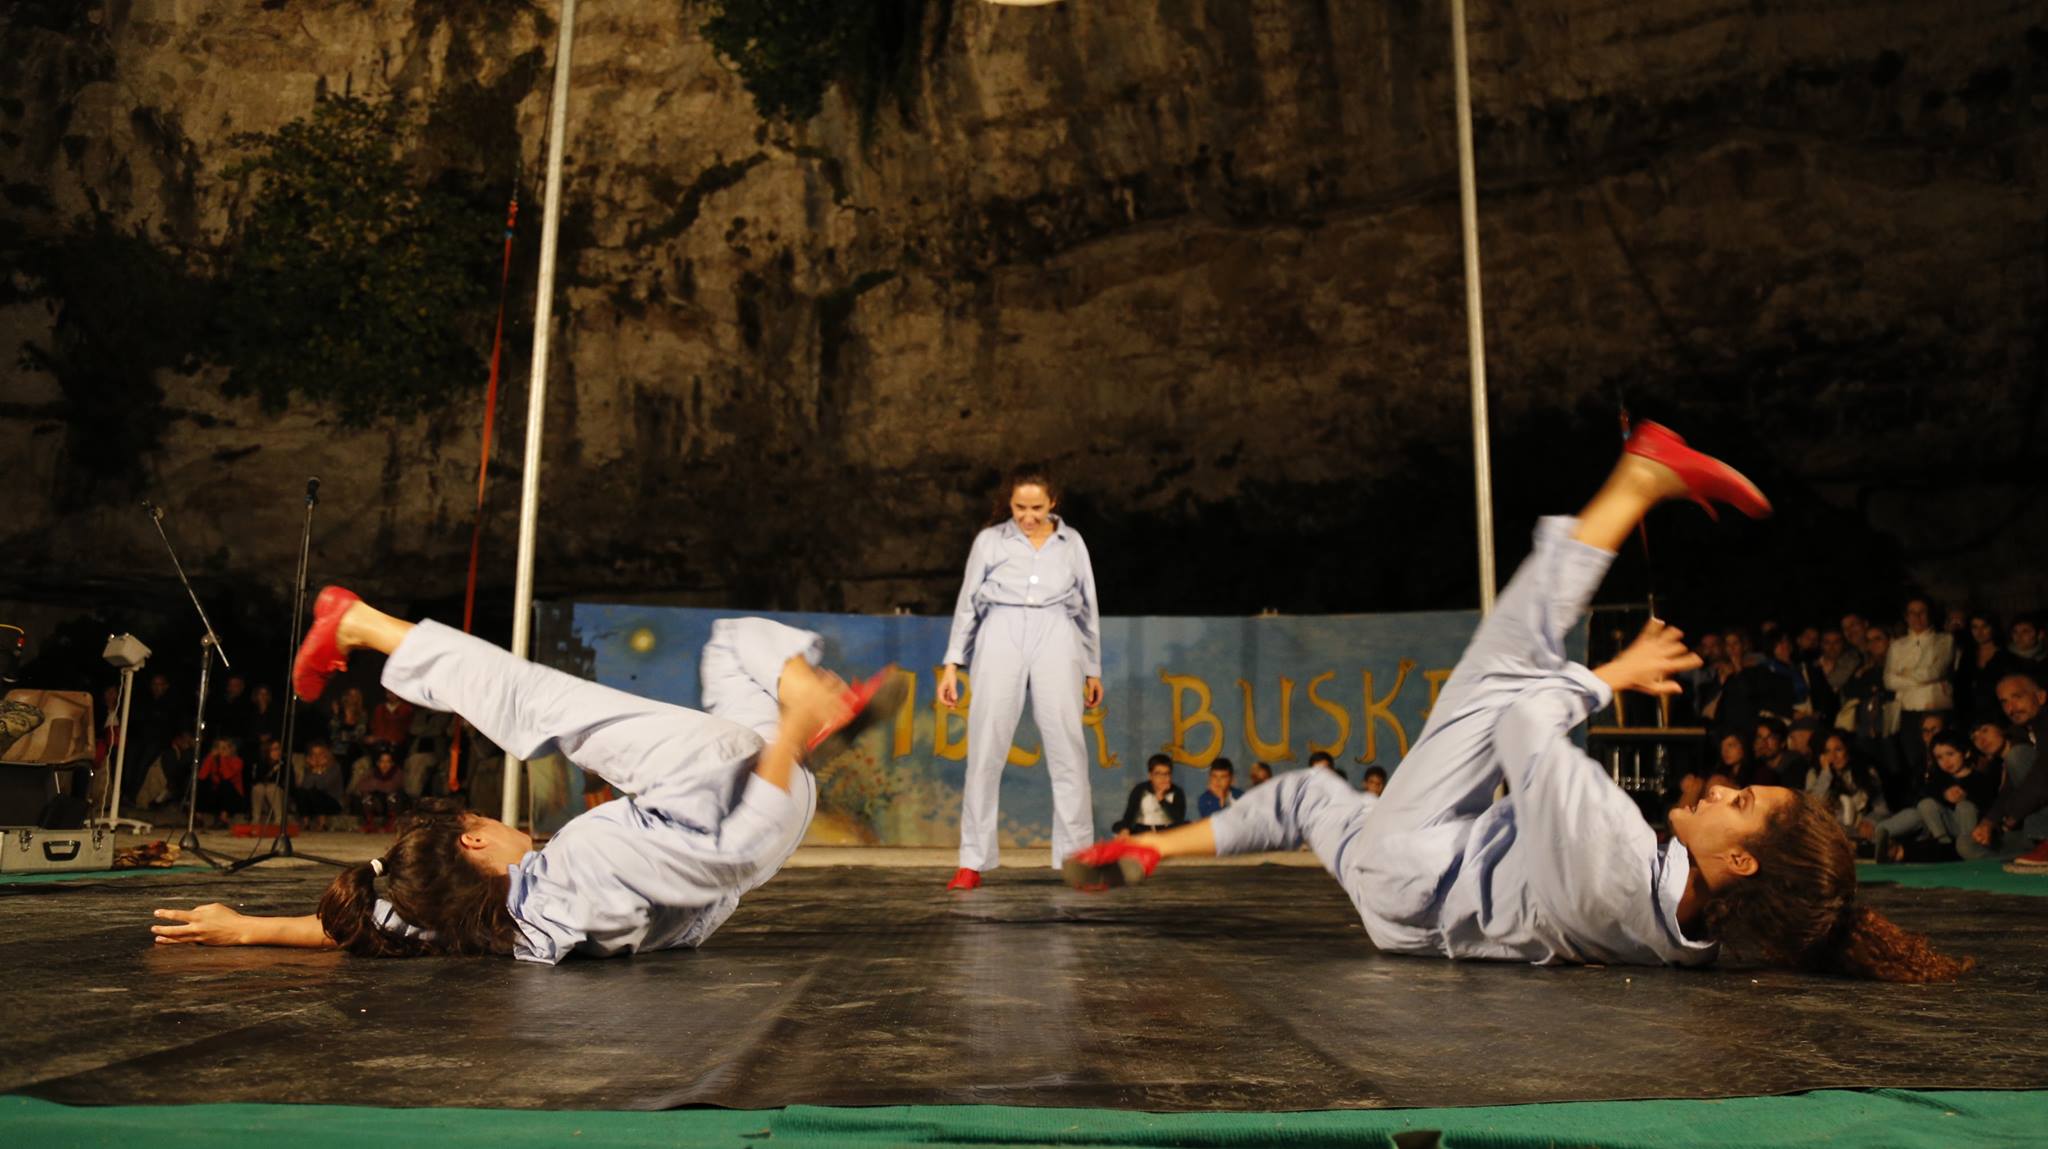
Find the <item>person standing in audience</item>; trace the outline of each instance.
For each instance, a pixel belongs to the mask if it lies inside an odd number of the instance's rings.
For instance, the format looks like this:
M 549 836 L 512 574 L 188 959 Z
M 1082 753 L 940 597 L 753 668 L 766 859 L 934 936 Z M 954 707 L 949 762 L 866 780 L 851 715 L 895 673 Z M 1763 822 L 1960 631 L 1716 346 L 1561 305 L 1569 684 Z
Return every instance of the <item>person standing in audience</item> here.
M 345 773 L 349 772 L 367 748 L 369 737 L 369 717 L 360 688 L 350 687 L 331 704 L 327 740 L 328 748 L 334 759 Z
M 1272 779 L 1273 773 L 1269 765 L 1262 761 L 1254 761 L 1249 769 L 1248 774 L 1252 786 L 1256 787 Z
M 227 738 L 233 742 L 238 757 L 246 759 L 253 757 L 255 746 L 251 722 L 252 712 L 245 676 L 238 673 L 229 673 L 224 680 L 220 695 L 210 703 L 208 714 L 209 734 Z
M 1243 791 L 1234 785 L 1234 765 L 1229 758 L 1217 758 L 1209 769 L 1207 788 L 1197 798 L 1197 808 L 1200 817 L 1212 817 L 1238 798 L 1242 797 Z
M 258 736 L 258 750 L 249 768 L 252 821 L 259 826 L 282 826 L 284 811 L 284 755 L 282 743 L 271 734 L 261 732 Z
M 1926 763 L 1923 722 L 1932 717 L 1937 723 L 1936 730 L 1945 725 L 1953 708 L 1953 694 L 1948 678 L 1953 658 L 1953 640 L 1933 626 L 1934 607 L 1926 597 L 1916 595 L 1907 601 L 1904 612 L 1905 632 L 1891 643 L 1885 666 L 1885 685 L 1896 694 L 1900 710 L 1900 747 L 1908 773 L 1921 773 Z
M 1864 660 L 1860 650 L 1849 645 L 1843 632 L 1838 629 L 1830 629 L 1821 634 L 1819 655 L 1816 661 L 1838 701 L 1845 686 Z M 1826 716 L 1832 721 L 1832 715 Z
M 1719 668 L 1724 660 L 1725 655 L 1720 632 L 1709 632 L 1701 636 L 1694 649 L 1703 662 L 1700 666 L 1684 672 L 1679 677 L 1691 698 L 1694 712 L 1703 718 L 1711 718 L 1716 712 L 1722 684 Z
M 1963 721 L 1973 726 L 1981 720 L 1998 718 L 2002 714 L 1997 695 L 1997 685 L 2005 676 L 2027 669 L 2027 664 L 2004 648 L 2000 641 L 2001 632 L 1996 619 L 1979 611 L 1970 615 L 1967 622 L 1967 646 L 1957 654 L 1957 666 L 1953 683 L 1954 703 Z
M 270 686 L 258 683 L 250 692 L 250 703 L 248 715 L 248 728 L 260 744 L 261 738 L 282 739 L 283 725 L 282 711 Z
M 373 746 L 379 744 L 402 756 L 411 742 L 415 707 L 399 697 L 388 688 L 384 688 L 379 706 L 373 711 L 370 717 L 368 739 Z
M 1867 619 L 1862 615 L 1855 613 L 1844 614 L 1839 625 L 1849 650 L 1867 651 L 1869 626 Z
M 1376 796 L 1383 795 L 1388 777 L 1387 773 L 1382 767 L 1374 766 L 1367 770 L 1362 780 L 1361 789 L 1366 793 Z
M 1756 725 L 1764 713 L 1790 715 L 1794 705 L 1793 688 L 1788 677 L 1775 673 L 1764 665 L 1761 657 L 1752 657 L 1749 634 L 1741 628 L 1731 628 L 1723 634 L 1724 660 L 1720 674 L 1722 687 L 1714 724 L 1721 729 L 1739 734 L 1745 741 L 1753 737 Z
M 1163 754 L 1154 754 L 1148 761 L 1148 778 L 1132 788 L 1123 815 L 1112 828 L 1120 837 L 1157 832 L 1187 823 L 1187 806 L 1185 793 L 1173 782 L 1171 758 Z M 1228 764 L 1227 758 L 1215 761 Z
M 2039 621 L 2031 616 L 2021 615 L 2012 622 L 2010 634 L 2010 652 L 2036 670 L 2048 659 L 2048 646 L 2044 646 Z

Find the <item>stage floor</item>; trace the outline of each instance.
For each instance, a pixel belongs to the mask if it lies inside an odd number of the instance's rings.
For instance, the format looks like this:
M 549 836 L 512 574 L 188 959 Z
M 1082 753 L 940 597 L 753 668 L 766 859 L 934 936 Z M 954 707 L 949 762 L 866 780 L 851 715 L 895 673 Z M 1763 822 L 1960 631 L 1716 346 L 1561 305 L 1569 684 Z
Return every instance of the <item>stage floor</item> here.
M 1381 956 L 1372 949 L 1341 890 L 1317 869 L 1269 866 L 1178 868 L 1132 892 L 1080 896 L 1042 869 L 998 871 L 974 894 L 944 894 L 942 870 L 839 866 L 790 870 L 754 894 L 704 949 L 542 968 L 502 959 L 367 960 L 331 953 L 151 946 L 149 908 L 219 900 L 255 911 L 306 912 L 331 872 L 284 866 L 227 877 L 191 870 L 98 881 L 0 886 L 0 938 L 10 1039 L 0 1045 L 0 1092 L 93 1105 L 234 1101 L 570 1109 L 970 1103 L 1185 1111 L 1487 1105 L 1566 1100 L 1733 1097 L 1840 1087 L 2038 1089 L 2048 1085 L 2039 1036 L 2048 1030 L 2048 904 L 2035 898 L 1935 889 L 1867 888 L 1869 902 L 1983 964 L 1958 986 L 1900 987 L 1746 969 L 1541 968 Z

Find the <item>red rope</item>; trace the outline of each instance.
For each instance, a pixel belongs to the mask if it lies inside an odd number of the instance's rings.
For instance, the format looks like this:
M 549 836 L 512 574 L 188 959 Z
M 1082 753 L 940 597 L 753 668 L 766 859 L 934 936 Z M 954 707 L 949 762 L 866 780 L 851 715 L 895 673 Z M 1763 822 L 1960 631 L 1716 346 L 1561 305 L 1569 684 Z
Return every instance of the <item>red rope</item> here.
M 483 426 L 472 537 L 467 574 L 463 618 L 463 633 L 472 632 L 485 511 L 488 469 L 491 455 L 500 377 L 506 309 L 513 252 L 518 203 L 516 189 L 508 203 L 501 274 L 501 292 L 491 357 Z M 460 786 L 461 730 L 459 724 L 451 729 L 449 787 L 452 792 Z

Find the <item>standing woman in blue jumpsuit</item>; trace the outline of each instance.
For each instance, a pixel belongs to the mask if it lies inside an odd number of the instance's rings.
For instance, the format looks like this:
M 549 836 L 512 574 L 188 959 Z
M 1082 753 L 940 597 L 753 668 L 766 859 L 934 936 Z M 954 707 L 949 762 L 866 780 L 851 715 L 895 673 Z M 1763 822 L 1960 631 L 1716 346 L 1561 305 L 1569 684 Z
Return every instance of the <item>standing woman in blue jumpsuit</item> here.
M 1044 466 L 1024 466 L 1012 471 L 1003 485 L 994 522 L 977 535 L 968 558 L 938 689 L 940 703 L 953 707 L 959 700 L 958 670 L 971 664 L 972 682 L 961 815 L 959 868 L 947 889 L 974 889 L 982 873 L 998 866 L 997 813 L 1002 774 L 1028 691 L 1053 792 L 1052 865 L 1056 867 L 1095 837 L 1083 728 L 1083 712 L 1102 703 L 1099 606 L 1088 550 L 1079 533 L 1055 514 L 1059 492 Z
M 1424 730 L 1378 798 L 1351 790 L 1329 771 L 1297 771 L 1261 785 L 1213 818 L 1140 839 L 1105 842 L 1080 853 L 1069 865 L 1069 881 L 1090 890 L 1142 880 L 1166 856 L 1242 853 L 1308 845 L 1348 892 L 1375 947 L 1388 952 L 1471 959 L 1693 966 L 1714 962 L 1724 941 L 1740 944 L 1771 963 L 1812 971 L 1911 982 L 1952 979 L 1970 967 L 1858 901 L 1854 849 L 1829 811 L 1794 790 L 1771 785 L 1709 786 L 1699 800 L 1670 811 L 1671 841 L 1663 845 L 1629 798 L 1568 736 L 1623 689 L 1667 696 L 1700 660 L 1659 620 L 1611 662 L 1593 670 L 1568 660 L 1564 647 L 1618 549 L 1653 505 L 1670 498 L 1723 501 L 1757 517 L 1770 505 L 1748 480 L 1656 424 L 1642 423 L 1604 486 L 1577 516 L 1541 520 L 1533 550 L 1481 625 L 1436 701 Z M 1504 777 L 1511 793 L 1497 802 L 1492 795 Z

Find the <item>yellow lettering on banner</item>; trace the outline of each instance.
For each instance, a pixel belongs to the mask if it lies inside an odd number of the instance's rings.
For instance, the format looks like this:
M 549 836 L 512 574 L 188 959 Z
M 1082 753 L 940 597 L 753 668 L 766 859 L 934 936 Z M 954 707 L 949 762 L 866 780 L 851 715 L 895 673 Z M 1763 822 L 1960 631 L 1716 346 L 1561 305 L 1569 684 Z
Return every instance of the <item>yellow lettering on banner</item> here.
M 1106 739 L 1105 720 L 1105 707 L 1098 706 L 1084 711 L 1084 725 L 1094 733 L 1097 763 L 1100 768 L 1109 769 L 1117 769 L 1121 766 L 1120 756 L 1109 750 Z
M 1350 719 L 1347 711 L 1339 705 L 1320 696 L 1317 689 L 1320 685 L 1335 678 L 1336 671 L 1327 671 L 1311 679 L 1307 685 L 1307 694 L 1311 703 L 1331 716 L 1338 730 L 1335 741 L 1327 744 L 1309 742 L 1310 753 L 1320 751 L 1330 754 L 1333 759 L 1340 759 L 1350 734 Z
M 1171 740 L 1161 750 L 1183 766 L 1206 767 L 1220 754 L 1224 737 L 1223 723 L 1211 710 L 1213 700 L 1210 688 L 1200 678 L 1190 675 L 1174 675 L 1161 668 L 1160 677 L 1172 690 L 1173 727 Z M 1207 748 L 1199 753 L 1191 750 L 1186 746 L 1185 735 L 1205 724 L 1211 732 Z M 1192 693 L 1199 702 L 1192 715 L 1183 708 L 1183 693 Z
M 1427 705 L 1421 715 L 1426 722 L 1433 712 L 1443 685 L 1455 668 L 1437 668 L 1424 671 L 1424 676 L 1429 685 L 1429 696 Z
M 967 748 L 965 726 L 971 692 L 968 674 L 965 670 L 958 672 L 959 699 L 956 705 L 949 707 L 935 695 L 933 702 L 934 715 L 933 730 L 933 753 L 935 757 L 953 761 L 964 760 Z M 956 740 L 953 731 L 952 722 L 957 717 L 962 727 Z M 935 677 L 943 674 L 943 667 L 935 668 Z
M 892 740 L 892 758 L 901 758 L 911 753 L 913 748 L 917 690 L 919 676 L 915 673 L 899 667 L 896 673 L 909 679 L 909 686 L 899 707 L 895 719 Z
M 1258 759 L 1269 762 L 1290 761 L 1293 757 L 1289 748 L 1291 737 L 1291 697 L 1294 681 L 1283 676 L 1280 680 L 1281 733 L 1277 743 L 1261 738 L 1256 717 L 1252 684 L 1245 679 L 1236 680 L 1244 696 L 1245 726 L 1246 741 Z
M 1417 664 L 1411 659 L 1404 658 L 1399 661 L 1396 681 L 1384 697 L 1374 699 L 1374 676 L 1370 670 L 1362 671 L 1365 712 L 1363 720 L 1364 734 L 1363 754 L 1355 760 L 1366 765 L 1377 760 L 1376 734 L 1376 721 L 1383 721 L 1393 729 L 1398 742 L 1397 757 L 1405 757 L 1408 750 L 1409 742 L 1405 729 L 1390 707 L 1401 691 L 1406 678 Z
M 959 700 L 956 706 L 948 707 L 935 696 L 933 701 L 934 715 L 934 757 L 954 761 L 964 760 L 968 750 L 965 729 L 955 736 L 952 724 L 953 718 L 958 718 L 964 727 L 971 702 L 970 676 L 965 670 L 958 673 Z M 1012 744 L 1006 755 L 1007 765 L 1028 768 L 1037 764 L 1043 751 L 1026 751 Z M 903 740 L 899 724 L 898 745 Z M 941 666 L 935 670 L 935 675 L 944 673 Z M 912 705 L 906 702 L 906 712 Z

